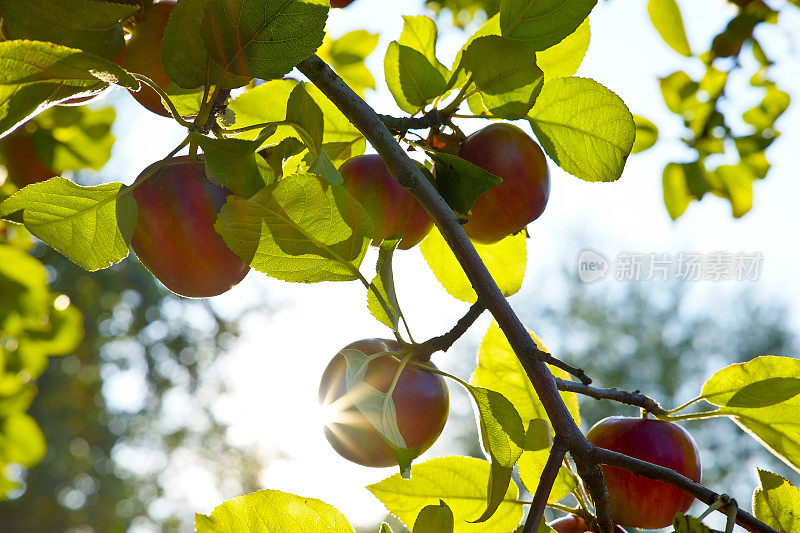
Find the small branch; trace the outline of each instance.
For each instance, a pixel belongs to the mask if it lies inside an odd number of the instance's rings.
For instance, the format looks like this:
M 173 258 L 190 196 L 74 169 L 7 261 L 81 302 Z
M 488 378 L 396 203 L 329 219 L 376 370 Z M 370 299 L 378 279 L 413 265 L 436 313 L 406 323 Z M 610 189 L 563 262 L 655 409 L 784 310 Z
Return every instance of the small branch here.
M 535 492 L 523 530 L 523 533 L 536 533 L 543 516 L 547 501 L 567 450 L 563 440 L 557 436 L 555 438 Z
M 469 328 L 486 308 L 478 301 L 472 305 L 465 315 L 459 319 L 455 326 L 448 332 L 440 336 L 432 338 L 418 345 L 416 349 L 418 355 L 417 360 L 422 361 L 428 361 L 433 353 L 440 351 L 447 351 Z
M 606 484 L 599 465 L 573 456 L 579 474 L 585 485 L 587 491 L 593 502 L 599 528 L 601 533 L 613 533 L 614 525 L 611 512 L 610 499 Z
M 542 361 L 546 363 L 561 369 L 579 379 L 583 385 L 588 387 L 593 381 L 590 377 L 588 377 L 582 369 L 570 365 L 556 358 L 547 352 L 539 351 L 538 355 Z M 565 381 L 558 378 L 556 378 L 557 386 L 559 381 Z
M 567 392 L 573 392 L 597 399 L 603 399 L 612 400 L 621 403 L 638 407 L 647 411 L 657 416 L 666 414 L 666 411 L 654 400 L 640 393 L 638 390 L 633 392 L 619 390 L 615 388 L 602 389 L 588 386 L 587 384 L 580 384 L 567 380 L 556 378 L 556 382 L 559 390 Z
M 708 505 L 712 505 L 722 497 L 717 493 L 670 469 L 595 446 L 587 455 L 587 459 L 599 463 L 622 468 L 634 474 L 665 482 L 677 487 L 694 496 L 699 500 Z M 768 533 L 777 533 L 777 531 L 757 519 L 737 506 L 736 515 L 736 523 L 750 532 Z M 718 512 L 724 512 L 725 508 L 719 508 Z
M 412 129 L 419 129 L 438 128 L 447 123 L 446 118 L 438 109 L 434 109 L 419 117 L 409 117 L 399 118 L 386 115 L 379 115 L 380 119 L 387 128 L 392 131 L 402 133 Z

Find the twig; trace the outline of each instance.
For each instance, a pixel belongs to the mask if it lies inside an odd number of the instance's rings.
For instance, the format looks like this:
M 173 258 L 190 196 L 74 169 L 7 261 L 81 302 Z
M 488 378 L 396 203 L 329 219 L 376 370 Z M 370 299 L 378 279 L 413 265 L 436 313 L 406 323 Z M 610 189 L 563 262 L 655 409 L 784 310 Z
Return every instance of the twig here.
M 590 377 L 588 377 L 582 369 L 570 365 L 558 359 L 546 352 L 539 350 L 539 354 L 536 355 L 546 363 L 561 369 L 579 379 L 584 386 L 590 385 L 593 381 Z M 565 381 L 558 378 L 555 379 L 558 386 L 559 381 Z
M 431 355 L 439 351 L 447 351 L 469 328 L 486 308 L 478 301 L 472 305 L 465 315 L 460 319 L 450 331 L 440 336 L 432 338 L 419 344 L 416 348 L 417 356 L 417 360 L 421 361 L 425 361 L 429 360 Z
M 707 505 L 712 505 L 720 499 L 720 495 L 673 470 L 622 454 L 601 448 L 596 448 L 588 454 L 588 458 L 594 462 L 619 467 L 641 476 L 666 482 L 691 494 Z M 774 529 L 760 521 L 742 509 L 737 507 L 736 516 L 736 523 L 749 531 L 771 533 L 778 533 Z M 724 513 L 726 508 L 722 507 L 718 511 Z
M 395 132 L 405 132 L 412 129 L 421 129 L 436 128 L 440 127 L 446 123 L 445 118 L 438 109 L 434 109 L 419 117 L 409 117 L 399 118 L 386 115 L 379 115 L 379 118 L 388 129 Z
M 655 415 L 667 414 L 666 412 L 656 401 L 649 397 L 642 394 L 637 390 L 632 392 L 619 390 L 615 388 L 608 388 L 604 389 L 592 387 L 585 384 L 579 384 L 572 381 L 556 378 L 556 382 L 559 390 L 567 392 L 573 392 L 597 399 L 606 399 L 633 406 L 639 407 Z
M 547 505 L 547 501 L 560 468 L 566 452 L 566 448 L 562 439 L 557 436 L 555 438 L 535 492 L 522 533 L 536 533 L 543 516 L 544 510 Z
M 561 397 L 554 377 L 544 362 L 536 355 L 539 351 L 530 335 L 505 298 L 458 222 L 458 218 L 397 142 L 373 109 L 349 88 L 324 61 L 314 54 L 296 67 L 322 91 L 366 138 L 385 162 L 392 176 L 415 196 L 432 217 L 448 245 L 453 252 L 480 300 L 492 314 L 518 357 L 540 400 L 556 434 L 561 438 L 578 466 L 580 474 L 595 501 L 603 533 L 611 533 L 611 517 L 607 503 L 608 496 L 598 463 L 610 464 L 665 481 L 698 496 L 703 502 L 714 501 L 715 493 L 668 469 L 593 446 L 580 431 Z M 739 509 L 736 522 L 753 531 L 772 533 L 777 532 Z
M 593 502 L 598 525 L 601 533 L 613 533 L 614 525 L 611 511 L 610 498 L 605 481 L 600 467 L 595 463 L 573 456 L 579 475 L 583 480 L 587 491 Z

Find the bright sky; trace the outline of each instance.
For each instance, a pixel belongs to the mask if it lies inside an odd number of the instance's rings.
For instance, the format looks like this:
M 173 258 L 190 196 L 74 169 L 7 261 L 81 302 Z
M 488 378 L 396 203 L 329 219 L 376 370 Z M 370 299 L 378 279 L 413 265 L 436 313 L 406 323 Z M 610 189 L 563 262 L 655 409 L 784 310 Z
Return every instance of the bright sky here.
M 612 260 L 621 251 L 668 253 L 699 251 L 762 252 L 762 279 L 749 283 L 762 298 L 790 304 L 795 326 L 800 326 L 800 284 L 796 273 L 800 258 L 797 235 L 797 200 L 800 196 L 796 149 L 800 144 L 800 131 L 788 125 L 800 123 L 800 105 L 793 105 L 778 123 L 783 134 L 768 153 L 773 166 L 766 180 L 755 185 L 755 208 L 741 220 L 732 220 L 728 203 L 713 197 L 692 205 L 676 224 L 669 219 L 662 201 L 661 174 L 665 162 L 690 156 L 677 140 L 683 124 L 663 104 L 657 79 L 679 69 L 692 69 L 660 40 L 648 20 L 645 1 L 619 0 L 599 3 L 591 15 L 592 37 L 589 53 L 577 75 L 593 78 L 621 96 L 633 113 L 645 115 L 659 125 L 664 141 L 642 155 L 631 157 L 622 178 L 614 184 L 586 184 L 551 165 L 552 189 L 547 211 L 533 226 L 529 249 L 529 266 L 523 290 L 510 300 L 518 308 L 535 304 L 549 277 L 558 277 L 564 257 L 572 261 L 585 248 L 593 248 Z M 355 525 L 374 523 L 384 515 L 383 506 L 362 487 L 394 473 L 391 469 L 366 469 L 340 459 L 325 441 L 317 416 L 316 389 L 324 366 L 342 346 L 360 338 L 392 336 L 367 313 L 361 284 L 290 285 L 253 272 L 240 286 L 217 299 L 220 309 L 235 308 L 245 302 L 260 304 L 269 311 L 249 316 L 243 325 L 243 338 L 237 349 L 220 363 L 221 378 L 234 385 L 232 395 L 219 404 L 219 414 L 233 423 L 229 438 L 244 445 L 258 445 L 267 457 L 281 449 L 284 457 L 271 463 L 261 478 L 264 486 L 322 499 L 340 508 Z M 451 299 L 437 283 L 417 250 L 396 254 L 395 270 L 401 303 L 417 340 L 439 334 L 450 328 L 467 307 Z M 140 170 L 169 151 L 181 138 L 180 129 L 150 114 L 145 122 L 129 97 L 121 93 L 112 98 L 127 129 L 116 129 L 119 140 L 113 161 L 103 174 L 130 183 Z M 335 37 L 358 27 L 382 34 L 381 41 L 369 64 L 378 82 L 378 92 L 368 93 L 368 100 L 381 112 L 398 114 L 382 76 L 383 55 L 389 42 L 401 34 L 403 14 L 419 14 L 422 1 L 357 0 L 350 8 L 330 14 L 329 29 Z M 767 52 L 782 63 L 774 74 L 796 102 L 800 102 L 800 70 L 789 65 L 798 63 L 798 34 L 789 30 L 800 27 L 800 9 L 786 12 L 773 39 L 763 41 Z M 704 49 L 735 10 L 724 0 L 684 1 L 680 2 L 693 49 Z M 186 495 L 198 512 L 209 512 L 219 501 L 211 481 L 194 478 L 188 483 L 194 490 Z M 440 35 L 439 58 L 448 65 L 474 26 L 466 33 L 450 31 Z M 756 104 L 761 95 L 743 86 L 732 94 L 735 109 Z M 443 440 L 421 459 L 453 452 L 448 443 L 456 434 L 446 426 Z M 435 360 L 444 370 L 458 366 L 447 360 L 458 357 L 470 359 L 475 355 L 455 350 Z M 486 316 L 458 346 L 475 345 L 488 324 Z M 698 282 L 701 291 L 734 290 L 733 284 Z M 370 278 L 375 257 L 372 253 L 362 269 Z M 598 284 L 612 289 L 616 281 L 606 279 Z M 484 123 L 468 124 L 464 128 L 472 132 Z

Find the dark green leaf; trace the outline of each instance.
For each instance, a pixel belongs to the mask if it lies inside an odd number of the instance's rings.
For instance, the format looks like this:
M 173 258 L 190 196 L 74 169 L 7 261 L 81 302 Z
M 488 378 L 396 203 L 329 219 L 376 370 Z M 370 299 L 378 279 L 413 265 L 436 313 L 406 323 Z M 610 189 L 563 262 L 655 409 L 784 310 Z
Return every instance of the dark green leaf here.
M 481 94 L 483 103 L 492 115 L 510 120 L 524 118 L 533 105 L 542 87 L 544 76 L 536 64 L 536 55 L 527 43 L 512 40 L 497 36 L 487 36 L 474 40 L 464 53 L 462 63 L 465 69 L 472 74 L 473 80 Z
M 262 174 L 263 170 L 259 167 L 257 159 L 262 157 L 255 154 L 261 142 L 229 138 L 210 138 L 197 134 L 193 134 L 193 140 L 202 148 L 205 158 L 207 167 L 218 181 L 236 195 L 248 198 L 255 194 L 271 181 L 272 173 L 267 173 L 266 179 Z
M 435 166 L 436 185 L 441 195 L 454 211 L 465 215 L 469 214 L 474 203 L 479 196 L 488 190 L 498 185 L 502 182 L 501 178 L 460 157 L 444 153 L 438 152 L 430 154 Z
M 710 533 L 710 529 L 703 524 L 701 520 L 695 517 L 689 516 L 682 513 L 677 513 L 673 520 L 673 525 L 675 533 Z
M 398 105 L 402 110 L 413 114 L 446 91 L 446 79 L 439 70 L 431 64 L 423 54 L 409 47 L 401 45 L 394 41 L 388 47 L 384 62 L 384 69 L 386 81 L 390 91 Z
M 598 0 L 501 0 L 499 18 L 502 35 L 512 39 L 530 42 L 535 50 L 544 50 L 556 44 L 575 31 L 588 16 Z
M 291 93 L 287 102 L 286 113 L 286 121 L 297 126 L 298 131 L 309 149 L 315 154 L 318 154 L 322 147 L 322 143 L 324 127 L 323 115 L 322 111 L 315 101 L 305 90 L 305 85 L 301 83 L 295 86 Z
M 436 58 L 436 45 L 438 29 L 434 21 L 425 16 L 403 16 L 404 20 L 404 27 L 400 37 L 397 41 L 399 45 L 408 47 L 422 54 L 434 68 L 440 72 L 445 78 L 449 76 L 449 70 Z
M 137 6 L 87 0 L 0 0 L 3 21 L 11 38 L 50 42 L 68 47 L 79 49 L 109 59 L 114 58 L 124 44 L 124 33 L 120 21 L 136 12 Z
M 313 54 L 322 43 L 329 6 L 328 0 L 289 0 L 278 2 L 265 2 L 261 0 L 208 0 L 202 21 L 202 39 L 210 57 L 225 72 L 247 79 L 258 78 L 269 80 L 282 77 L 296 65 Z

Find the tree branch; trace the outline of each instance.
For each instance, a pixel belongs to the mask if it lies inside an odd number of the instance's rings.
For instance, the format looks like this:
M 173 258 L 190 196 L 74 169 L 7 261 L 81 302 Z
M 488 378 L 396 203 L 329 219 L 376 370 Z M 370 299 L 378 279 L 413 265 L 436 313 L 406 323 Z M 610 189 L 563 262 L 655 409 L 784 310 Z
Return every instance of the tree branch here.
M 584 387 L 589 385 L 594 381 L 589 377 L 588 377 L 582 369 L 570 365 L 556 358 L 550 354 L 545 352 L 540 352 L 541 359 L 546 363 L 561 369 L 579 379 Z M 566 381 L 559 378 L 555 378 L 558 386 L 559 381 Z M 568 381 L 567 381 L 567 383 L 573 383 Z
M 425 361 L 429 360 L 431 355 L 439 351 L 447 351 L 471 326 L 484 311 L 485 307 L 478 301 L 472 305 L 465 315 L 459 319 L 455 326 L 448 332 L 440 336 L 432 338 L 419 344 L 416 348 L 418 356 L 418 360 Z
M 622 454 L 601 448 L 595 447 L 593 451 L 588 454 L 588 458 L 593 462 L 622 468 L 634 474 L 668 483 L 679 488 L 692 495 L 707 505 L 711 505 L 719 499 L 719 494 L 670 469 Z M 740 508 L 737 508 L 736 519 L 737 524 L 752 532 L 779 533 Z M 724 508 L 718 511 L 725 513 Z
M 446 124 L 445 118 L 438 109 L 434 109 L 419 117 L 409 117 L 399 118 L 386 115 L 378 115 L 383 124 L 390 130 L 396 132 L 405 132 L 412 129 L 420 129 L 437 128 Z
M 480 300 L 492 314 L 521 363 L 541 402 L 556 434 L 573 457 L 596 505 L 599 522 L 603 533 L 612 533 L 607 491 L 598 463 L 610 464 L 664 481 L 684 489 L 706 502 L 715 500 L 715 493 L 668 469 L 595 447 L 587 440 L 575 423 L 561 397 L 554 377 L 544 362 L 544 356 L 503 295 L 459 223 L 458 218 L 397 142 L 373 109 L 352 91 L 325 62 L 314 54 L 296 67 L 322 91 L 366 138 L 384 161 L 392 176 L 415 196 L 432 217 L 448 245 L 453 252 Z M 740 509 L 736 521 L 753 532 L 777 533 Z
M 580 384 L 567 380 L 556 378 L 556 382 L 559 390 L 567 392 L 572 392 L 591 397 L 595 399 L 606 399 L 629 405 L 639 407 L 655 415 L 665 414 L 666 412 L 656 401 L 649 397 L 642 394 L 637 390 L 632 392 L 619 390 L 615 388 L 608 388 L 604 389 L 591 387 L 586 384 Z
M 554 441 L 534 495 L 522 533 L 536 533 L 543 516 L 544 511 L 552 488 L 564 458 L 566 452 L 566 448 L 561 438 L 555 437 Z

